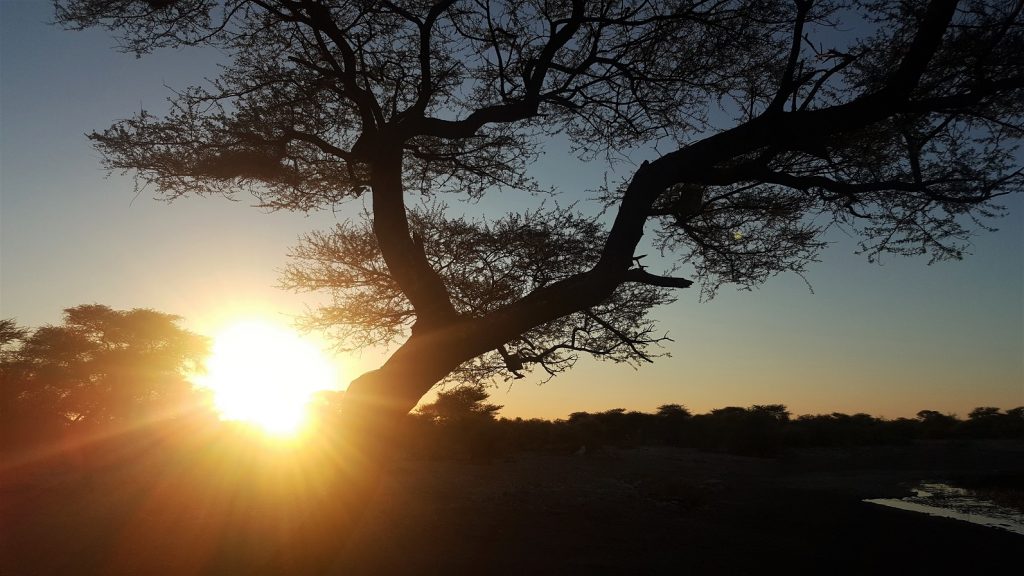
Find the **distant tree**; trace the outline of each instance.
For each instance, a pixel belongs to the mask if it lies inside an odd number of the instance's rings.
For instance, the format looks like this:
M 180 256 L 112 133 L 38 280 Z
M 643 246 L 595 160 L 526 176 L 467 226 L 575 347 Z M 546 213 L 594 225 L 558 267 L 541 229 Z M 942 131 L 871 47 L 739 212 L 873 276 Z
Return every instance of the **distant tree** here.
M 690 412 L 686 407 L 679 404 L 666 404 L 658 407 L 657 410 L 656 415 L 660 417 L 671 418 L 689 418 L 692 416 Z
M 1008 435 L 1013 437 L 1024 438 L 1024 405 L 1006 410 L 1006 424 Z
M 977 407 L 968 414 L 968 420 L 982 420 L 986 419 L 997 418 L 1001 416 L 1001 409 L 997 407 Z
M 29 333 L 28 329 L 18 326 L 14 319 L 2 319 L 0 323 L 0 418 L 9 416 L 14 402 L 17 398 L 17 389 L 16 380 L 21 377 L 19 363 L 17 362 L 20 343 Z
M 839 227 L 857 234 L 867 256 L 928 254 L 933 260 L 959 259 L 977 223 L 1000 213 L 997 198 L 1021 191 L 1024 177 L 1014 147 L 1024 131 L 1024 39 L 1020 2 L 909 0 L 900 2 L 731 0 L 727 1 L 522 0 L 409 2 L 345 2 L 330 0 L 56 0 L 57 21 L 70 28 L 103 27 L 116 32 L 122 49 L 141 55 L 164 47 L 211 46 L 226 58 L 220 76 L 202 86 L 177 90 L 162 118 L 145 111 L 91 136 L 110 170 L 129 172 L 167 198 L 252 191 L 265 209 L 316 210 L 369 194 L 366 218 L 303 239 L 283 279 L 286 287 L 331 291 L 334 302 L 313 316 L 309 325 L 336 329 L 347 347 L 398 344 L 384 365 L 352 381 L 345 397 L 347 419 L 365 428 L 367 442 L 410 410 L 438 381 L 566 370 L 581 353 L 626 362 L 650 362 L 663 340 L 648 313 L 696 281 L 708 297 L 725 283 L 750 288 L 781 272 L 800 273 L 821 254 L 827 231 Z M 440 196 L 476 199 L 492 193 L 546 192 L 529 168 L 553 135 L 564 136 L 584 159 L 605 161 L 614 172 L 586 214 L 550 206 L 472 221 L 445 209 Z M 667 255 L 664 266 L 641 259 L 650 245 Z M 637 150 L 651 150 L 648 162 L 630 162 Z
M 785 406 L 780 404 L 750 406 L 749 408 L 737 407 L 726 407 L 712 410 L 710 413 L 694 417 L 694 431 L 699 437 L 696 442 L 699 447 L 710 448 L 743 454 L 764 455 L 773 454 L 781 448 L 784 438 L 784 430 L 789 421 L 789 413 Z
M 967 436 L 982 438 L 1017 437 L 1024 436 L 1024 408 L 1020 407 L 1002 412 L 998 407 L 977 407 L 968 414 L 968 420 L 961 425 L 962 431 Z
M 191 399 L 192 386 L 186 376 L 200 369 L 208 350 L 207 339 L 178 327 L 179 317 L 146 309 L 119 311 L 100 305 L 84 305 L 65 309 L 63 325 L 18 331 L 18 346 L 5 350 L 2 360 L 4 424 L 31 433 L 33 429 L 132 422 L 165 416 Z
M 617 408 L 592 415 L 601 430 L 601 443 L 624 445 L 633 445 L 645 441 L 646 426 L 652 416 L 636 411 L 628 411 L 622 408 Z
M 945 414 L 932 410 L 922 410 L 917 413 L 917 418 L 920 422 L 920 428 L 922 436 L 926 438 L 937 438 L 948 437 L 952 431 L 960 422 L 956 416 L 951 414 Z
M 754 414 L 762 415 L 780 423 L 788 422 L 790 418 L 790 413 L 784 404 L 772 404 L 770 405 L 755 405 L 750 407 L 749 411 Z
M 724 419 L 741 417 L 747 413 L 747 409 L 742 407 L 732 406 L 728 406 L 711 410 L 706 416 Z
M 486 403 L 489 394 L 483 385 L 463 385 L 439 392 L 436 400 L 417 409 L 420 415 L 431 421 L 443 424 L 453 424 L 468 421 L 477 421 L 482 420 L 493 421 L 503 406 Z
M 432 454 L 476 458 L 491 458 L 504 449 L 498 446 L 499 434 L 495 417 L 503 406 L 488 403 L 489 394 L 482 384 L 469 384 L 441 391 L 434 402 L 419 407 L 416 411 L 418 420 L 428 424 L 427 429 L 413 425 L 411 429 L 415 437 L 406 439 L 410 445 L 419 447 L 419 451 Z
M 655 417 L 654 426 L 657 438 L 663 442 L 674 445 L 682 445 L 689 431 L 689 425 L 693 415 L 686 407 L 679 404 L 666 404 L 658 407 Z
M 605 428 L 605 421 L 597 414 L 582 411 L 570 413 L 566 425 L 574 450 L 583 447 L 591 450 L 605 444 L 608 440 L 608 434 Z
M 499 422 L 503 431 L 502 434 L 510 449 L 517 450 L 537 450 L 557 448 L 565 449 L 569 448 L 568 442 L 564 437 L 564 421 L 553 422 L 549 420 L 536 418 L 524 419 L 518 417 L 512 420 L 503 418 Z
M 867 414 L 859 413 L 852 415 L 837 412 L 827 415 L 804 415 L 794 420 L 787 434 L 787 442 L 800 445 L 847 446 L 904 441 L 911 439 L 917 426 L 917 421 L 910 422 L 914 431 L 899 431 L 895 427 L 890 430 L 889 424 Z M 907 438 L 900 438 L 902 433 Z
M 0 322 L 0 354 L 6 354 L 15 344 L 23 339 L 28 333 L 28 329 L 18 326 L 14 319 L 2 319 Z

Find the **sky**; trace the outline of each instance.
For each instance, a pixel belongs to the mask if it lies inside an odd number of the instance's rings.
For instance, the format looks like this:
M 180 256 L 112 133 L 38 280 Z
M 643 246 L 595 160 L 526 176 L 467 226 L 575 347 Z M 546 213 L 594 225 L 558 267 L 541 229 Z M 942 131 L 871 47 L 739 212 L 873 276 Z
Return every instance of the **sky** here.
M 265 211 L 252 207 L 252 198 L 186 198 L 167 204 L 135 190 L 130 176 L 107 175 L 85 136 L 143 108 L 159 114 L 171 92 L 216 75 L 218 53 L 207 51 L 160 52 L 140 59 L 114 51 L 114 40 L 103 31 L 67 32 L 46 23 L 52 18 L 49 1 L 0 0 L 0 316 L 30 327 L 60 322 L 62 309 L 90 302 L 122 309 L 141 307 L 182 315 L 184 327 L 209 336 L 236 319 L 257 315 L 285 322 L 322 300 L 322 296 L 287 293 L 275 287 L 291 246 L 305 232 L 327 228 L 361 210 L 358 201 L 313 214 Z M 977 236 L 966 260 L 928 265 L 926 259 L 885 258 L 880 266 L 854 254 L 855 240 L 838 233 L 806 276 L 814 292 L 797 276 L 779 276 L 753 292 L 723 288 L 715 299 L 701 303 L 697 290 L 680 291 L 677 303 L 654 311 L 660 326 L 673 340 L 661 350 L 672 355 L 638 368 L 583 358 L 572 371 L 541 385 L 536 377 L 498 385 L 490 401 L 504 405 L 503 417 L 563 418 L 572 412 L 617 409 L 652 411 L 661 404 L 679 403 L 698 413 L 725 406 L 783 403 L 795 414 L 866 412 L 881 417 L 910 417 L 923 408 L 964 415 L 976 406 L 1024 406 L 1024 198 L 1006 201 L 1010 215 L 993 223 L 1000 230 Z M 556 142 L 535 168 L 542 179 L 568 190 L 562 202 L 584 198 L 582 180 L 600 181 L 605 166 L 579 164 Z M 385 349 L 336 357 L 340 386 L 385 359 Z M 486 200 L 472 210 L 525 205 L 529 198 Z

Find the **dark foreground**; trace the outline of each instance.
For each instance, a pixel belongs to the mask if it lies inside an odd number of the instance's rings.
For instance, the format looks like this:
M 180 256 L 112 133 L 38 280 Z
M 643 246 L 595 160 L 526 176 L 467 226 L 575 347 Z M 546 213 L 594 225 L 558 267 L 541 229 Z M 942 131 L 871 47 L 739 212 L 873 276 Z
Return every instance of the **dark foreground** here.
M 900 497 L 921 480 L 941 480 L 997 487 L 1012 498 L 1024 489 L 1024 442 L 923 443 L 906 446 L 792 452 L 775 459 L 750 458 L 672 448 L 607 449 L 582 455 L 526 454 L 492 462 L 402 461 L 392 466 L 347 547 L 330 546 L 353 526 L 345 521 L 324 522 L 321 516 L 344 515 L 330 505 L 347 489 L 342 480 L 307 476 L 272 458 L 155 461 L 141 454 L 97 472 L 65 471 L 34 477 L 6 478 L 0 494 L 0 575 L 9 576 L 60 574 L 197 574 L 302 573 L 314 570 L 306 555 L 331 550 L 329 574 L 756 574 L 783 572 L 813 574 L 1013 574 L 1020 565 L 1024 537 L 1007 532 L 865 504 L 863 498 Z

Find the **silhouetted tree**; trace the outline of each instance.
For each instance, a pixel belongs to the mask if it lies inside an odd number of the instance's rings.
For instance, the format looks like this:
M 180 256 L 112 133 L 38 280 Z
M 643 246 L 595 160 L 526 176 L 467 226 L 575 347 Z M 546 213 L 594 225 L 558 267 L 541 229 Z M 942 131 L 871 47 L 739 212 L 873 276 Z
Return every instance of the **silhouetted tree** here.
M 989 438 L 1010 437 L 1018 435 L 1022 430 L 1020 413 L 1016 413 L 1012 409 L 1004 413 L 998 407 L 978 407 L 969 412 L 967 421 L 961 423 L 960 428 L 964 435 L 977 438 Z
M 628 362 L 650 361 L 662 340 L 647 313 L 696 281 L 709 297 L 724 283 L 752 288 L 779 272 L 800 272 L 819 255 L 825 232 L 837 226 L 859 233 L 864 254 L 927 254 L 934 260 L 959 259 L 976 222 L 1000 212 L 993 199 L 1020 191 L 1024 178 L 1012 147 L 1022 134 L 1024 71 L 1021 3 L 965 0 L 850 1 L 639 1 L 345 2 L 325 0 L 180 0 L 159 5 L 143 0 L 57 0 L 57 21 L 71 28 L 102 26 L 116 32 L 123 49 L 140 55 L 162 47 L 216 46 L 226 58 L 221 75 L 204 86 L 178 90 L 163 118 L 145 111 L 91 136 L 111 170 L 131 172 L 167 198 L 251 191 L 269 209 L 315 210 L 369 193 L 366 218 L 303 239 L 283 280 L 288 288 L 332 291 L 334 302 L 310 318 L 310 325 L 336 329 L 345 346 L 400 343 L 383 366 L 354 380 L 346 393 L 346 416 L 376 431 L 409 411 L 440 379 L 514 375 L 538 367 L 550 375 L 570 367 L 579 353 Z M 614 169 L 638 149 L 662 151 L 612 180 L 601 193 L 606 218 L 552 208 L 477 220 L 453 217 L 440 200 L 443 193 L 476 199 L 493 192 L 542 191 L 528 169 L 551 135 L 564 135 L 585 159 L 607 159 Z M 637 252 L 646 231 L 670 259 L 661 274 L 647 267 Z
M 986 419 L 997 418 L 1001 416 L 1001 410 L 997 407 L 977 407 L 971 411 L 968 415 L 969 420 L 982 420 Z
M 503 406 L 486 403 L 490 395 L 482 385 L 464 385 L 439 392 L 436 400 L 417 409 L 418 413 L 429 420 L 440 423 L 454 423 L 470 420 L 494 420 L 497 413 Z
M 790 413 L 784 404 L 772 404 L 770 405 L 754 405 L 749 408 L 749 412 L 776 422 L 781 423 L 789 422 L 790 417 Z
M 0 323 L 0 417 L 9 415 L 18 394 L 16 380 L 21 378 L 21 368 L 18 361 L 19 350 L 20 344 L 29 333 L 29 329 L 18 326 L 14 319 L 2 319 Z
M 511 450 L 551 450 L 561 453 L 590 453 L 608 447 L 627 447 L 665 444 L 759 456 L 774 456 L 786 448 L 815 447 L 855 447 L 911 443 L 917 439 L 942 440 L 973 438 L 1024 438 L 1024 407 L 1004 411 L 989 407 L 973 411 L 975 417 L 962 421 L 954 416 L 926 410 L 916 419 L 885 420 L 865 413 L 802 415 L 793 419 L 784 405 L 778 404 L 720 408 L 695 416 L 678 404 L 663 405 L 653 414 L 614 409 L 594 413 L 575 412 L 566 420 L 480 418 L 472 415 L 478 412 L 464 407 L 474 402 L 459 402 L 457 411 L 462 417 L 442 419 L 434 417 L 432 409 L 410 418 L 414 453 L 468 456 L 494 455 Z
M 21 341 L 28 333 L 28 329 L 18 326 L 16 320 L 12 319 L 2 319 L 0 322 L 0 354 L 7 354 L 13 349 L 17 342 Z
M 666 404 L 658 407 L 656 414 L 661 417 L 670 418 L 690 418 L 692 415 L 686 407 L 679 404 Z
M 463 385 L 439 392 L 436 401 L 417 408 L 417 414 L 421 420 L 429 422 L 438 433 L 432 440 L 434 452 L 438 451 L 473 457 L 493 456 L 497 448 L 495 444 L 497 435 L 495 417 L 503 406 L 487 403 L 490 393 L 481 385 Z
M 852 415 L 837 412 L 826 415 L 804 415 L 794 420 L 786 434 L 786 442 L 795 445 L 834 446 L 851 446 L 908 441 L 916 437 L 917 422 L 906 420 L 895 424 L 883 421 L 864 413 L 859 413 Z
M 920 422 L 921 435 L 926 438 L 935 438 L 948 437 L 959 422 L 959 421 L 954 415 L 941 413 L 933 410 L 922 410 L 917 413 L 917 418 Z
M 688 425 L 692 415 L 687 408 L 679 404 L 666 404 L 658 407 L 656 414 L 657 419 L 655 424 L 656 434 L 659 440 L 668 444 L 679 445 L 683 443 L 688 432 Z
M 512 420 L 503 418 L 499 421 L 502 431 L 502 439 L 510 450 L 521 450 L 568 449 L 569 445 L 561 432 L 563 421 L 554 422 L 540 418 L 523 419 L 518 417 Z
M 749 408 L 729 407 L 714 409 L 710 413 L 694 416 L 692 423 L 693 436 L 692 440 L 697 447 L 719 450 L 743 454 L 762 455 L 773 454 L 782 448 L 786 427 L 789 422 L 789 412 L 783 404 L 756 405 Z
M 1024 406 L 1021 406 L 1006 410 L 1005 415 L 1005 419 L 1007 435 L 1011 437 L 1024 438 Z
M 5 346 L 2 359 L 4 424 L 7 434 L 15 436 L 52 436 L 66 427 L 101 426 L 113 423 L 124 424 L 171 416 L 192 400 L 192 386 L 186 375 L 200 369 L 208 350 L 207 339 L 178 327 L 179 317 L 146 309 L 119 311 L 100 305 L 83 305 L 64 310 L 64 323 L 59 326 L 44 326 L 34 330 L 6 331 L 18 335 L 18 346 L 9 349 Z

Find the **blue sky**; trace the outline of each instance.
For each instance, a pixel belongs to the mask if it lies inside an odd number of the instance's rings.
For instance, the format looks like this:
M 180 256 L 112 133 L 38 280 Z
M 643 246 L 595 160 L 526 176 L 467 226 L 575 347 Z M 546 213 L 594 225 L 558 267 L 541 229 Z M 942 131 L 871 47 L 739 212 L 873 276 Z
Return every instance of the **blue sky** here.
M 317 296 L 288 294 L 274 288 L 287 251 L 301 233 L 330 226 L 361 208 L 355 203 L 317 214 L 267 213 L 250 206 L 250 199 L 187 198 L 169 205 L 155 201 L 146 190 L 136 196 L 130 177 L 107 177 L 84 135 L 142 108 L 160 113 L 171 86 L 179 88 L 216 74 L 216 53 L 199 51 L 159 53 L 140 59 L 113 51 L 114 40 L 100 31 L 66 32 L 45 23 L 51 18 L 49 2 L 1 1 L 0 10 L 0 315 L 30 326 L 58 322 L 63 308 L 93 301 L 117 308 L 148 307 L 185 316 L 187 327 L 206 334 L 235 317 L 257 313 L 285 319 L 317 301 Z M 664 403 L 681 403 L 698 412 L 727 405 L 785 403 L 796 413 L 864 412 L 891 417 L 911 415 L 924 408 L 964 414 L 977 405 L 1024 406 L 1024 198 L 1008 202 L 1011 215 L 994 223 L 1001 230 L 977 237 L 967 260 L 927 266 L 925 259 L 886 258 L 880 266 L 852 254 L 856 242 L 839 234 L 808 274 L 814 293 L 797 277 L 781 276 L 752 293 L 724 288 L 714 301 L 700 303 L 697 290 L 683 291 L 675 304 L 658 311 L 662 327 L 674 339 L 663 350 L 673 355 L 638 369 L 586 359 L 572 372 L 538 387 L 533 379 L 502 386 L 492 396 L 508 416 L 564 417 L 572 411 L 623 408 L 649 411 Z M 603 175 L 604 166 L 579 165 L 556 145 L 536 168 L 543 179 L 571 190 L 566 201 L 580 197 L 579 174 Z M 370 350 L 360 356 L 337 359 L 351 377 L 379 362 L 384 351 Z M 519 205 L 527 199 L 505 199 L 500 203 Z

